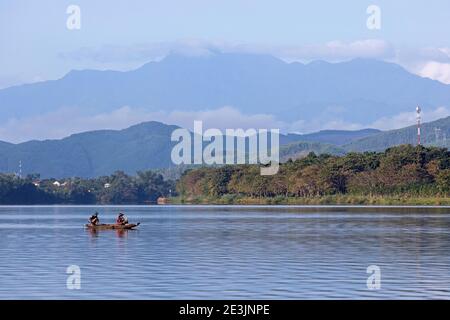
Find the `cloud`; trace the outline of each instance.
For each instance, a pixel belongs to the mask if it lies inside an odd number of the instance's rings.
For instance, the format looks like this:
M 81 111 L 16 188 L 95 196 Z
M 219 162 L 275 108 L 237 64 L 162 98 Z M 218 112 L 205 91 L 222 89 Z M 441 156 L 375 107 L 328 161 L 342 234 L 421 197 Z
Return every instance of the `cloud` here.
M 320 119 L 314 119 L 310 121 L 301 120 L 285 125 L 284 129 L 288 132 L 305 133 L 328 129 L 341 130 L 358 130 L 366 128 L 373 128 L 383 130 L 389 130 L 402 128 L 416 124 L 416 115 L 415 110 L 411 112 L 404 112 L 388 117 L 383 117 L 371 123 L 355 123 L 346 121 L 342 119 L 337 119 L 330 121 L 324 121 Z M 422 110 L 422 122 L 429 122 L 450 116 L 450 108 L 442 106 L 431 110 L 428 109 Z
M 450 84 L 450 63 L 442 63 L 434 61 L 431 61 L 427 62 L 419 69 L 418 74 L 423 77 L 425 77 L 442 82 L 448 84 Z
M 185 39 L 180 41 L 150 43 L 127 46 L 108 45 L 99 47 L 86 47 L 70 52 L 61 53 L 59 57 L 63 59 L 69 59 L 77 61 L 94 61 L 100 63 L 122 62 L 129 61 L 135 62 L 138 61 L 143 62 L 160 59 L 170 53 L 178 53 L 197 56 L 207 55 L 213 52 L 270 54 L 289 61 L 308 61 L 320 59 L 332 61 L 341 61 L 359 57 L 368 58 L 386 59 L 391 58 L 395 55 L 395 50 L 388 42 L 378 39 L 370 39 L 354 41 L 354 42 L 333 41 L 323 44 L 280 46 L 270 46 L 258 44 L 245 44 L 222 41 L 209 41 L 197 39 Z
M 366 128 L 363 124 L 357 123 L 348 122 L 342 119 L 328 120 L 316 119 L 311 120 L 299 120 L 292 123 L 285 123 L 285 126 L 283 128 L 283 132 L 292 133 L 302 134 L 320 131 L 321 130 L 357 130 L 361 129 Z
M 218 44 L 214 44 L 214 42 L 192 39 L 187 39 L 173 42 L 164 42 L 144 43 L 127 46 L 117 45 L 105 45 L 98 47 L 83 47 L 73 51 L 60 53 L 58 56 L 62 59 L 78 61 L 91 61 L 103 64 L 130 62 L 146 62 L 155 60 L 159 60 L 171 53 L 177 53 L 189 56 L 201 56 L 210 54 Z
M 285 59 L 290 60 L 310 61 L 319 59 L 333 62 L 347 60 L 355 58 L 364 58 L 387 59 L 395 57 L 395 51 L 392 45 L 383 40 L 377 39 L 368 39 L 351 42 L 332 41 L 325 44 L 284 47 L 277 48 L 274 53 Z
M 252 128 L 282 129 L 285 125 L 285 123 L 276 120 L 275 116 L 268 114 L 261 114 L 247 115 L 243 114 L 238 110 L 229 106 L 217 109 L 194 112 L 185 112 L 175 111 L 165 115 L 160 113 L 159 118 L 164 120 L 166 122 L 176 124 L 182 127 L 192 129 L 193 123 L 196 120 L 202 120 L 204 128 L 217 128 L 223 130 L 230 128 L 241 128 L 245 129 Z
M 276 120 L 274 116 L 266 114 L 245 115 L 233 107 L 225 107 L 217 109 L 194 112 L 188 112 L 176 111 L 168 113 L 164 112 L 147 112 L 146 110 L 125 106 L 112 112 L 89 116 L 81 114 L 73 109 L 66 108 L 50 113 L 23 119 L 11 119 L 5 123 L 0 125 L 0 140 L 17 143 L 32 140 L 59 139 L 75 133 L 103 129 L 122 129 L 146 121 L 157 121 L 182 127 L 192 129 L 194 120 L 202 120 L 204 124 L 204 129 L 211 128 L 217 128 L 223 130 L 227 128 L 282 128 L 286 124 Z
M 417 75 L 439 81 L 450 85 L 450 48 L 442 47 L 426 47 L 424 48 L 414 49 L 408 48 L 404 48 L 397 50 L 397 58 L 393 61 L 405 67 L 408 71 Z
M 369 127 L 385 130 L 397 129 L 412 125 L 416 122 L 416 114 L 413 110 L 413 112 L 407 112 L 401 113 L 391 117 L 383 117 L 370 124 Z M 446 107 L 441 106 L 433 110 L 422 110 L 422 118 L 424 122 L 428 122 L 436 120 L 442 118 L 450 116 L 450 110 Z
M 192 130 L 194 121 L 199 120 L 203 121 L 203 129 L 212 128 L 217 128 L 221 130 L 242 128 L 247 129 L 251 128 L 260 129 L 279 129 L 283 133 L 308 133 L 326 129 L 345 130 L 357 130 L 365 128 L 375 128 L 383 130 L 397 129 L 414 124 L 416 120 L 414 112 L 407 112 L 398 114 L 391 117 L 384 117 L 368 124 L 348 122 L 337 117 L 331 121 L 321 118 L 309 120 L 296 120 L 291 122 L 279 121 L 274 115 L 262 114 L 247 115 L 232 107 L 228 106 L 216 109 L 192 112 L 177 111 L 171 112 L 151 112 L 141 109 L 125 106 L 109 113 L 103 113 L 92 116 L 82 115 L 75 110 L 66 108 L 50 113 L 23 119 L 11 119 L 5 123 L 0 125 L 0 140 L 18 143 L 30 140 L 59 139 L 75 133 L 104 129 L 122 129 L 146 121 L 157 121 L 186 128 Z M 423 110 L 423 121 L 427 122 L 450 116 L 450 110 L 446 107 L 440 107 L 433 110 Z
M 0 140 L 12 142 L 21 142 L 31 140 L 57 139 L 65 137 L 71 134 L 87 131 L 103 129 L 119 129 L 124 128 L 144 120 L 140 118 L 142 114 L 138 112 L 133 112 L 132 108 L 124 107 L 107 114 L 106 113 L 93 116 L 82 115 L 74 109 L 67 108 L 63 108 L 53 112 L 37 116 L 20 119 L 10 119 L 5 123 L 0 125 Z
M 442 63 L 450 63 L 450 48 L 438 48 L 428 47 L 420 50 L 419 55 L 419 57 L 423 59 L 424 60 L 430 60 Z

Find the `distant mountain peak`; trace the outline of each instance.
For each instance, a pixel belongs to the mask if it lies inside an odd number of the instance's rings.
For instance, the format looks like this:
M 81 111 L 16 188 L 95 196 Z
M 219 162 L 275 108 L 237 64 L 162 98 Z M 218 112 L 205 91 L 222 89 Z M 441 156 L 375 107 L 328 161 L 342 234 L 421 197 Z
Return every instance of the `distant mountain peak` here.
M 156 130 L 171 128 L 169 129 L 173 130 L 180 127 L 175 125 L 171 125 L 156 121 L 148 121 L 133 125 L 124 129 L 122 129 L 122 131 L 141 130 L 147 130 L 158 131 Z
M 147 112 L 194 112 L 232 106 L 247 115 L 267 114 L 285 123 L 318 121 L 329 122 L 337 120 L 353 123 L 369 124 L 383 117 L 391 117 L 409 110 L 417 105 L 427 108 L 436 108 L 447 104 L 450 99 L 450 86 L 414 75 L 394 64 L 370 59 L 357 59 L 340 63 L 312 62 L 306 65 L 287 62 L 266 54 L 209 52 L 207 56 L 172 54 L 160 61 L 150 62 L 137 69 L 128 72 L 88 70 L 73 70 L 61 79 L 0 90 L 0 119 L 14 119 L 28 118 L 56 112 L 62 108 L 74 108 L 81 114 L 110 113 L 124 106 L 143 109 Z M 335 107 L 339 106 L 339 113 L 329 113 Z

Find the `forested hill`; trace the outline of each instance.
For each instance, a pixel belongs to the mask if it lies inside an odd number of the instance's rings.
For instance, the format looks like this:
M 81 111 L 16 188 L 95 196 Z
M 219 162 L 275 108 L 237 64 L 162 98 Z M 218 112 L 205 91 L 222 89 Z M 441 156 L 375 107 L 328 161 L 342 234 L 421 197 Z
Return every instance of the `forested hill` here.
M 326 155 L 318 156 L 312 153 L 301 159 L 281 164 L 279 172 L 271 176 L 261 176 L 259 165 L 243 165 L 227 166 L 216 168 L 201 168 L 188 171 L 182 176 L 177 185 L 177 190 L 183 199 L 187 201 L 210 198 L 215 199 L 226 197 L 232 203 L 242 197 L 253 198 L 313 198 L 337 195 L 370 196 L 448 197 L 450 193 L 450 152 L 443 148 L 428 148 L 421 146 L 402 145 L 388 149 L 384 152 L 350 153 L 342 157 Z
M 344 149 L 348 151 L 382 151 L 390 147 L 402 144 L 417 144 L 417 125 L 413 125 L 408 127 L 395 130 L 386 131 L 371 135 L 370 136 L 355 140 L 343 146 Z M 450 147 L 450 117 L 449 117 L 422 124 L 421 132 L 422 144 L 444 147 Z
M 14 173 L 19 171 L 19 162 L 22 162 L 22 174 L 38 173 L 44 178 L 84 177 L 89 178 L 112 174 L 118 170 L 134 175 L 137 171 L 159 169 L 172 167 L 171 152 L 175 142 L 171 142 L 171 133 L 178 127 L 157 122 L 146 122 L 121 130 L 101 130 L 76 134 L 60 140 L 31 141 L 18 144 L 0 142 L 0 172 L 7 173 Z M 348 152 L 381 151 L 393 146 L 403 144 L 416 144 L 417 134 L 416 125 L 400 129 L 382 132 L 370 129 L 356 131 L 334 130 L 328 130 L 302 135 L 296 134 L 280 135 L 280 157 L 282 161 L 304 157 L 310 152 L 321 154 L 343 155 Z M 422 144 L 427 145 L 450 147 L 450 117 L 427 123 L 422 124 Z
M 170 157 L 173 144 L 170 140 L 171 133 L 178 127 L 155 122 L 147 122 L 122 130 L 104 130 L 88 132 L 77 134 L 58 140 L 33 141 L 17 144 L 0 144 L 0 172 L 9 173 L 18 172 L 18 165 L 21 160 L 23 174 L 37 173 L 46 178 L 81 177 L 95 177 L 111 174 L 119 169 L 134 175 L 138 171 L 153 168 L 160 168 L 169 166 L 171 162 Z

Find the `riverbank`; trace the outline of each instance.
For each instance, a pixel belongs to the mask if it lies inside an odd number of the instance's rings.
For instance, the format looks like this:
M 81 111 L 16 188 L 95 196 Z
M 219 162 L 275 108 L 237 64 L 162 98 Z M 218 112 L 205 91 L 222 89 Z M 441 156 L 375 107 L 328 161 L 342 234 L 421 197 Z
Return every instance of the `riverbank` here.
M 167 200 L 167 204 L 199 204 L 222 205 L 416 205 L 421 206 L 450 205 L 450 197 L 422 197 L 400 196 L 361 196 L 335 195 L 316 197 L 282 197 L 260 198 L 256 198 L 233 195 L 226 195 L 221 197 L 172 197 Z

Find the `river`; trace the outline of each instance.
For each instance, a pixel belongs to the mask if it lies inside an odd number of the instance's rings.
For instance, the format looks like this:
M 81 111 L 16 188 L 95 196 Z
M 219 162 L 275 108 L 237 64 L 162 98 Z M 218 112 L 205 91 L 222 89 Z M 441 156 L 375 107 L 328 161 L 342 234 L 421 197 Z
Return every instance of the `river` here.
M 213 206 L 30 206 L 1 206 L 0 214 L 0 299 L 431 299 L 450 299 L 450 208 L 390 207 Z M 93 233 L 83 227 L 92 212 L 99 211 L 101 223 L 113 222 L 119 210 L 125 212 L 131 222 L 141 222 L 138 230 L 121 232 L 106 230 Z

